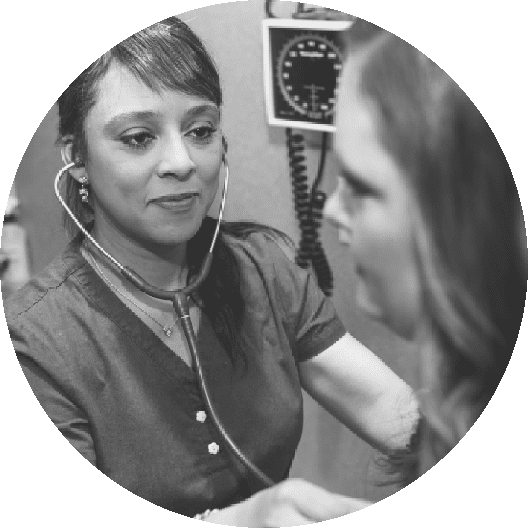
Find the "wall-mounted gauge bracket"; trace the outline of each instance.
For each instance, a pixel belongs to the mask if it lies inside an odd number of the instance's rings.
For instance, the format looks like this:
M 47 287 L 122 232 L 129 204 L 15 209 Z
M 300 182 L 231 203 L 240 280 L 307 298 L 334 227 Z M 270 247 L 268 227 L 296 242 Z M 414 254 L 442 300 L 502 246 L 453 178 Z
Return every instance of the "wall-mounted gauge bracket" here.
M 335 128 L 333 122 L 338 76 L 342 67 L 343 51 L 340 41 L 339 33 L 351 25 L 351 21 L 305 20 L 272 18 L 263 20 L 263 57 L 265 92 L 268 123 L 277 126 L 333 132 Z

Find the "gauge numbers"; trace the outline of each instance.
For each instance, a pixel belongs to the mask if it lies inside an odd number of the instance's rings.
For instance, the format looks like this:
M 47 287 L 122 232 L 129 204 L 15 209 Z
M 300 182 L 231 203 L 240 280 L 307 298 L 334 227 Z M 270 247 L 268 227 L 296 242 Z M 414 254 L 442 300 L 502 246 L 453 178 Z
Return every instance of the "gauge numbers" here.
M 351 21 L 306 20 L 269 18 L 262 21 L 263 33 L 263 66 L 266 109 L 269 125 L 332 132 L 336 129 L 333 122 L 336 97 L 336 91 L 343 58 L 342 43 L 340 39 L 341 32 L 351 27 Z
M 297 114 L 306 118 L 311 121 L 322 122 L 330 122 L 334 111 L 337 83 L 337 77 L 341 69 L 341 54 L 339 48 L 328 38 L 321 34 L 311 33 L 305 33 L 297 36 L 286 43 L 283 47 L 278 58 L 276 78 L 284 99 Z

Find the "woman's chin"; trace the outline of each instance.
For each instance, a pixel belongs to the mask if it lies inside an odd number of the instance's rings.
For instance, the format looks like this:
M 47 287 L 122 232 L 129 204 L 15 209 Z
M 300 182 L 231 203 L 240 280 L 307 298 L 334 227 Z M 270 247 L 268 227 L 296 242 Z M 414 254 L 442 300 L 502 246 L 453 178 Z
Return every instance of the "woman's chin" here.
M 414 341 L 416 326 L 406 319 L 403 313 L 392 313 L 388 312 L 372 300 L 363 282 L 359 282 L 356 292 L 356 302 L 357 306 L 362 313 L 372 321 L 384 326 L 394 334 L 407 341 Z
M 363 313 L 371 319 L 380 322 L 384 322 L 383 312 L 377 304 L 373 302 L 369 294 L 364 282 L 360 280 L 357 285 L 356 292 L 356 303 L 361 312 Z

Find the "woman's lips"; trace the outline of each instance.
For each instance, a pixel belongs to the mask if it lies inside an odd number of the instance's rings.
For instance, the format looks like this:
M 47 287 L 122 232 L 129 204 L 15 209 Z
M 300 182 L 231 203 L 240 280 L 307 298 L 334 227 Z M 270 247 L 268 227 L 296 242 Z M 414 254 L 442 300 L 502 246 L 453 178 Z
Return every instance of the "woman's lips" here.
M 166 195 L 153 199 L 150 203 L 170 211 L 179 212 L 186 212 L 192 208 L 199 195 L 199 192 L 188 192 L 186 193 L 182 193 Z

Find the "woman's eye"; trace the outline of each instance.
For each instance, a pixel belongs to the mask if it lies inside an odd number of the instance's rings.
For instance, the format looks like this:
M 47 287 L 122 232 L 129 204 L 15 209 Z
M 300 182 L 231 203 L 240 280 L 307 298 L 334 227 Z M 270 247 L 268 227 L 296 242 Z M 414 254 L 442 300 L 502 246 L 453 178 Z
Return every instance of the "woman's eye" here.
M 208 126 L 199 126 L 192 129 L 187 134 L 195 140 L 195 141 L 204 143 L 210 140 L 217 129 L 211 126 L 207 125 Z
M 363 198 L 374 197 L 379 196 L 375 189 L 361 180 L 357 178 L 343 177 L 344 182 L 347 189 L 350 194 L 359 199 Z
M 148 147 L 155 137 L 150 133 L 145 131 L 126 135 L 121 137 L 121 141 L 131 148 L 136 149 L 143 149 Z
M 349 214 L 357 214 L 367 203 L 370 199 L 376 197 L 376 191 L 366 184 L 357 178 L 352 179 L 348 177 L 340 176 L 339 181 L 338 191 L 342 208 Z
M 349 188 L 354 196 L 358 198 L 366 197 L 371 195 L 372 194 L 370 190 L 365 186 L 360 185 L 353 183 L 348 183 Z

